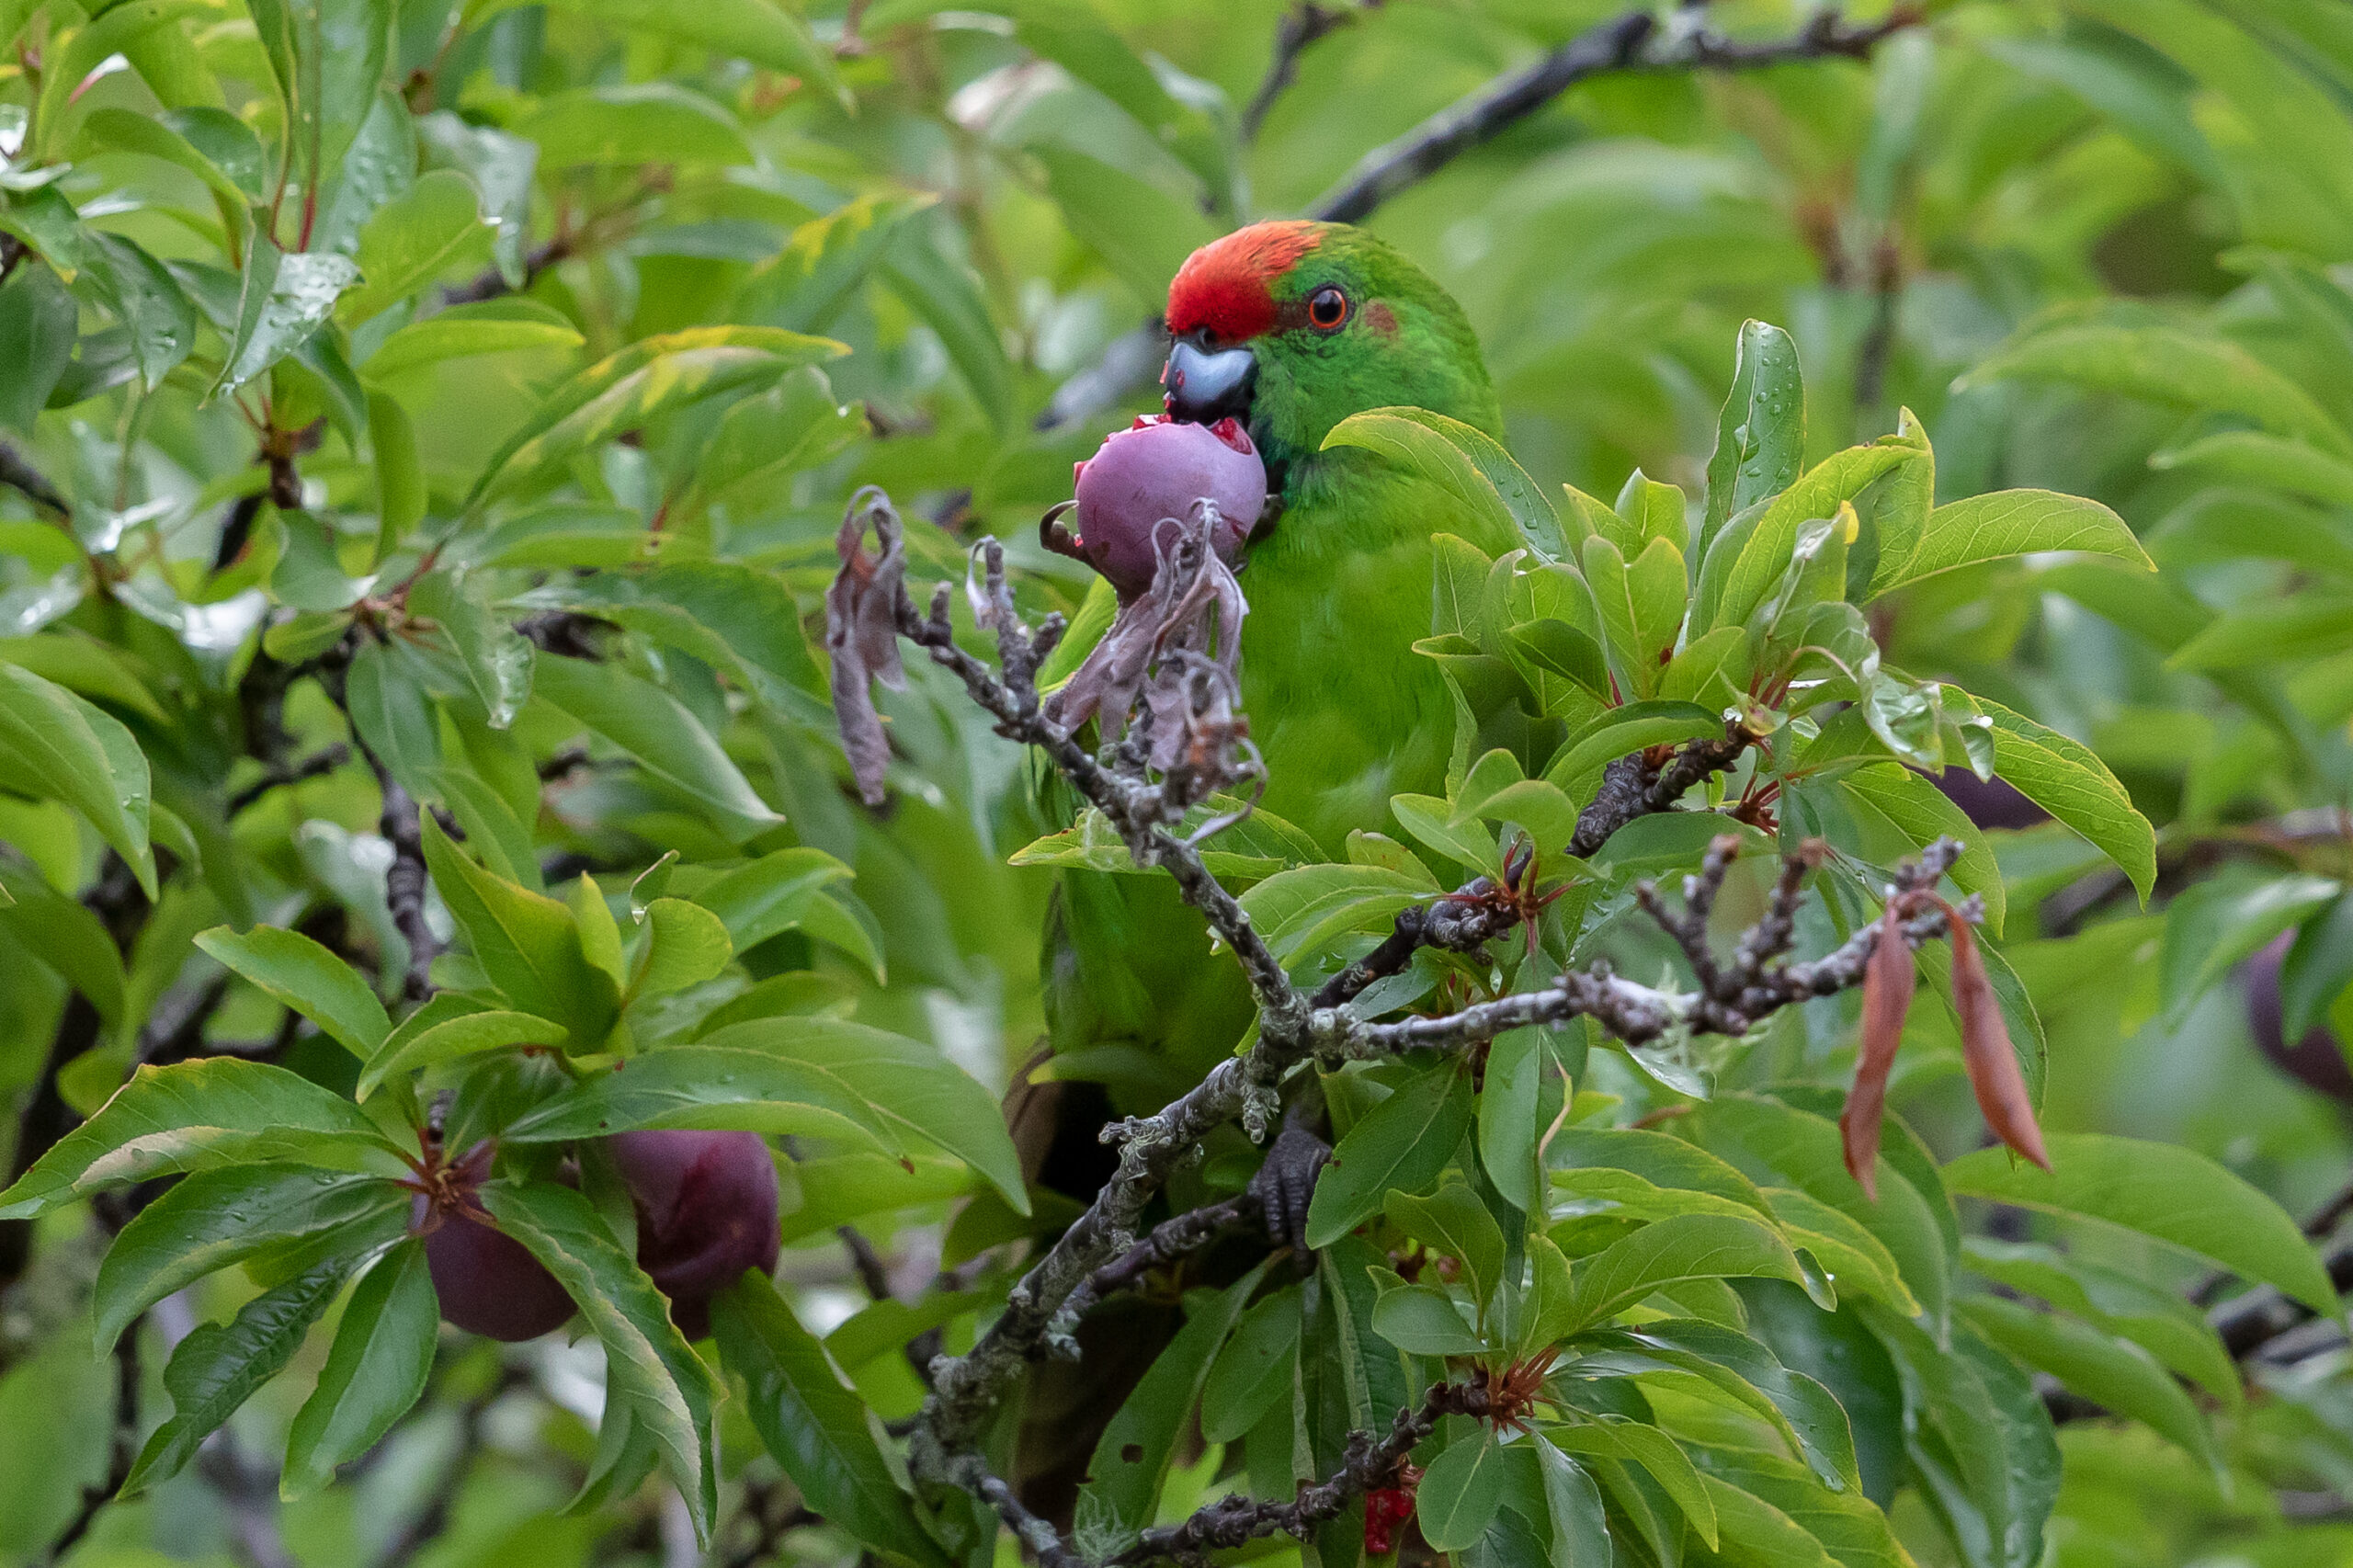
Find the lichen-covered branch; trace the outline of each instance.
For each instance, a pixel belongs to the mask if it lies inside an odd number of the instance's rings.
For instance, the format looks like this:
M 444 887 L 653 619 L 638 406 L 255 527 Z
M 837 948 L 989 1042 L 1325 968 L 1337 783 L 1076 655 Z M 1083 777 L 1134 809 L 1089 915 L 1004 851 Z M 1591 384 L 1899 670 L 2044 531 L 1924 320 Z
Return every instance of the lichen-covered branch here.
M 1350 1432 L 1341 1468 L 1324 1482 L 1302 1486 L 1293 1499 L 1280 1502 L 1230 1495 L 1202 1507 L 1179 1524 L 1146 1530 L 1136 1545 L 1108 1561 L 1113 1565 L 1141 1564 L 1169 1557 L 1186 1562 L 1204 1561 L 1205 1551 L 1238 1548 L 1255 1540 L 1281 1532 L 1304 1540 L 1315 1526 L 1337 1516 L 1353 1498 L 1392 1482 L 1400 1467 L 1446 1415 L 1485 1415 L 1490 1397 L 1483 1384 L 1443 1381 L 1431 1387 L 1419 1406 L 1399 1409 L 1388 1434 L 1377 1440 L 1370 1431 Z

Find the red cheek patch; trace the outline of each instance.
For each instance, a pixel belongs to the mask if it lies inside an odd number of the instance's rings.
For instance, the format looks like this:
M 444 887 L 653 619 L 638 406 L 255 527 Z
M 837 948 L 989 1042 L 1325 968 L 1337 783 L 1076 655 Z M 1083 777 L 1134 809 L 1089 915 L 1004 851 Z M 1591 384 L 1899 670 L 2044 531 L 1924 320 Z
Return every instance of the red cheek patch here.
M 1384 301 L 1375 301 L 1365 309 L 1365 319 L 1369 329 L 1385 338 L 1395 338 L 1399 330 L 1399 324 L 1392 308 Z
M 1268 287 L 1321 242 L 1320 226 L 1306 220 L 1263 222 L 1242 229 L 1195 251 L 1180 268 L 1171 285 L 1165 321 L 1171 333 L 1179 336 L 1206 327 L 1222 343 L 1245 342 L 1275 327 L 1278 310 Z

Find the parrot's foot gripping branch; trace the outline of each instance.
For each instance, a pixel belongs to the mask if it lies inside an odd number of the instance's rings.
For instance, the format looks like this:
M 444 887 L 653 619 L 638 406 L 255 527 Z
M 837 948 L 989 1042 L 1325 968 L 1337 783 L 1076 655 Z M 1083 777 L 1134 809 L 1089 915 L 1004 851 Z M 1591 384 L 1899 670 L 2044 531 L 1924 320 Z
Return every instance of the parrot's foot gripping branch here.
M 1423 946 L 1470 953 L 1541 915 L 1530 855 L 1516 856 L 1500 886 L 1488 878 L 1400 915 L 1389 937 L 1310 994 L 1298 988 L 1233 895 L 1208 869 L 1199 843 L 1241 812 L 1180 835 L 1186 815 L 1222 793 L 1264 784 L 1263 769 L 1236 702 L 1230 655 L 1246 606 L 1211 543 L 1215 514 L 1196 517 L 1189 540 L 1163 551 L 1150 599 L 1165 607 L 1143 659 L 1095 713 L 1110 742 L 1091 753 L 1040 698 L 1037 676 L 1065 630 L 1058 614 L 1031 626 L 1020 618 L 994 539 L 976 548 L 967 594 L 979 629 L 995 638 L 995 668 L 956 642 L 947 583 L 920 611 L 905 590 L 904 533 L 887 497 L 871 488 L 855 498 L 838 542 L 843 566 L 828 597 L 828 645 L 846 747 L 867 799 L 880 802 L 891 754 L 869 682 L 903 683 L 895 640 L 904 635 L 957 677 L 1006 738 L 1038 748 L 1118 833 L 1136 864 L 1165 869 L 1242 965 L 1260 1006 L 1258 1040 L 1154 1115 L 1113 1124 L 1103 1136 L 1120 1146 L 1118 1171 L 1010 1292 L 1006 1309 L 969 1354 L 931 1362 L 931 1392 L 910 1437 L 910 1464 L 919 1480 L 979 1497 L 1051 1568 L 1206 1560 L 1201 1553 L 1272 1533 L 1302 1533 L 1389 1478 L 1439 1414 L 1469 1412 L 1470 1385 L 1443 1384 L 1381 1438 L 1360 1433 L 1341 1471 L 1282 1502 L 1224 1498 L 1181 1523 L 1086 1555 L 1027 1508 L 977 1451 L 1003 1398 L 1033 1362 L 1064 1346 L 1083 1311 L 1233 1230 L 1255 1223 L 1285 1246 L 1322 1157 L 1320 1141 L 1287 1122 L 1272 1175 L 1242 1196 L 1176 1217 L 1140 1235 L 1147 1207 L 1175 1171 L 1199 1158 L 1205 1137 L 1233 1121 L 1263 1142 L 1277 1122 L 1283 1085 L 1299 1069 L 1415 1050 L 1471 1050 L 1509 1029 L 1587 1017 L 1629 1046 L 1697 1033 L 1743 1035 L 1781 1007 L 1863 984 L 1875 942 L 1891 928 L 1915 949 L 1980 918 L 1974 899 L 1948 906 L 1931 891 L 1963 848 L 1949 838 L 1928 845 L 1886 892 L 1905 905 L 1813 961 L 1789 962 L 1804 878 L 1824 857 L 1817 844 L 1786 858 L 1764 915 L 1722 959 L 1707 939 L 1708 918 L 1741 843 L 1719 836 L 1674 911 L 1645 883 L 1636 896 L 1687 956 L 1699 987 L 1687 993 L 1633 984 L 1600 963 L 1565 971 L 1549 983 L 1438 1015 L 1374 1022 L 1351 1006 L 1372 981 L 1401 971 Z M 1657 759 L 1636 754 L 1612 763 L 1566 849 L 1589 856 L 1628 822 L 1677 807 L 1690 788 L 1737 762 L 1752 738 L 1735 727 Z

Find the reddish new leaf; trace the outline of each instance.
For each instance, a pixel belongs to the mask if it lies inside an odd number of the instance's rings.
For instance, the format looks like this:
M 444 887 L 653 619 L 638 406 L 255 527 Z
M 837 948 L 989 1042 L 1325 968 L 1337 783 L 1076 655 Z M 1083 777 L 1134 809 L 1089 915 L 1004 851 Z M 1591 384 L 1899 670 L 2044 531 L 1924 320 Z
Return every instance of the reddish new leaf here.
M 1988 1128 L 2009 1148 L 2046 1170 L 2051 1167 L 2030 1099 L 1996 996 L 1968 924 L 1957 918 L 1950 920 L 1954 1001 L 1961 1025 L 1965 1064 Z
M 1857 1075 L 1840 1120 L 1846 1166 L 1873 1201 L 1877 1201 L 1875 1172 L 1887 1086 L 1916 983 L 1915 961 L 1902 927 L 1901 899 L 1891 899 L 1882 914 L 1879 933 L 1867 964 L 1864 980 L 1860 1049 Z

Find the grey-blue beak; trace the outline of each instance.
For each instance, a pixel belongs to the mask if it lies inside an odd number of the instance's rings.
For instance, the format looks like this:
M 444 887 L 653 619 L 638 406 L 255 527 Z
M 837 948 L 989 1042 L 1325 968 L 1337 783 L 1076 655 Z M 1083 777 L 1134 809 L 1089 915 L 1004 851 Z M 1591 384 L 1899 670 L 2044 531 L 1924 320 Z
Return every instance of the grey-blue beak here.
M 1239 347 L 1214 351 L 1182 338 L 1173 346 L 1165 366 L 1162 381 L 1165 411 L 1176 420 L 1210 425 L 1230 415 L 1246 426 L 1257 362 L 1248 348 Z

